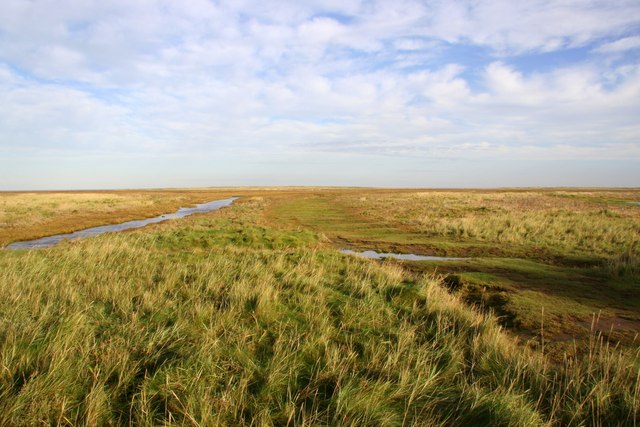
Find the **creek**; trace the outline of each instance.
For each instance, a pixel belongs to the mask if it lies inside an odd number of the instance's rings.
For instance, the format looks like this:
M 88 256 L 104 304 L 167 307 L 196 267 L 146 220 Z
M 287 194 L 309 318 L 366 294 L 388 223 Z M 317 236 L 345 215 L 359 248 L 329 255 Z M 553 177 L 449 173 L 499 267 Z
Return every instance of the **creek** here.
M 150 218 L 130 221 L 121 223 L 94 227 L 69 233 L 49 236 L 27 241 L 13 242 L 4 248 L 8 250 L 25 249 L 46 248 L 56 245 L 64 240 L 91 237 L 110 232 L 119 232 L 131 229 L 140 228 L 150 224 L 183 218 L 190 215 L 214 211 L 232 204 L 239 197 L 232 197 L 227 199 L 217 200 L 205 203 L 198 204 L 194 207 L 179 208 L 175 213 L 165 214 Z

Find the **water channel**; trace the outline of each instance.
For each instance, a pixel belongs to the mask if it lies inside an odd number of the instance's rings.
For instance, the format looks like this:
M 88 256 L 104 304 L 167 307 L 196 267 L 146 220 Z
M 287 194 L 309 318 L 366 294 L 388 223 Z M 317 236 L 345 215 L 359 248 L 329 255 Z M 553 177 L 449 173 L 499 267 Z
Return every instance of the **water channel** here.
M 194 214 L 211 212 L 230 205 L 239 197 L 232 197 L 227 199 L 217 200 L 201 204 L 198 204 L 194 207 L 181 208 L 174 213 L 166 214 L 150 218 L 138 220 L 134 220 L 116 224 L 94 227 L 69 233 L 49 236 L 33 240 L 16 242 L 9 244 L 4 248 L 9 250 L 22 249 L 26 249 L 45 248 L 53 246 L 64 240 L 71 239 L 91 237 L 110 232 L 116 232 L 143 227 L 149 224 L 157 223 L 169 220 L 178 219 Z
M 344 254 L 354 255 L 366 258 L 373 259 L 393 258 L 401 260 L 418 261 L 446 261 L 465 260 L 469 258 L 448 257 L 436 256 L 427 256 L 412 254 L 390 253 L 381 253 L 371 250 L 367 250 L 362 252 L 358 252 L 348 249 L 343 249 L 340 251 Z

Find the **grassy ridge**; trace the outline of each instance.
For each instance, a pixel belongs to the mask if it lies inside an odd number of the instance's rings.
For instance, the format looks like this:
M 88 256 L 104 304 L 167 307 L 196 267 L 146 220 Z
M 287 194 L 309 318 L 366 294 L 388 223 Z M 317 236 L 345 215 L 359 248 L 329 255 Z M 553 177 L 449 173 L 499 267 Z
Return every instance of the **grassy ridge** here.
M 640 420 L 639 354 L 611 351 L 594 337 L 588 357 L 551 365 L 538 353 L 526 351 L 501 331 L 494 317 L 476 312 L 445 290 L 436 276 L 418 276 L 394 263 L 377 263 L 342 255 L 324 242 L 322 236 L 303 227 L 282 227 L 268 222 L 262 214 L 271 210 L 272 199 L 252 198 L 218 212 L 119 235 L 109 235 L 67 244 L 49 250 L 0 252 L 0 363 L 0 424 L 279 425 L 633 425 Z

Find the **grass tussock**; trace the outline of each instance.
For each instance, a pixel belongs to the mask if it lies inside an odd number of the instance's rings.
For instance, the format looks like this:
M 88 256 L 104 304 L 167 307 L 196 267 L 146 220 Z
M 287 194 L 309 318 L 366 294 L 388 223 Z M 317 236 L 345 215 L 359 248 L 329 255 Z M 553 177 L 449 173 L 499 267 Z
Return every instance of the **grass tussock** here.
M 5 425 L 167 425 L 453 425 L 458 426 L 637 425 L 640 413 L 639 354 L 611 349 L 594 337 L 588 357 L 550 365 L 541 354 L 525 350 L 504 333 L 492 316 L 475 311 L 444 289 L 438 276 L 409 274 L 396 263 L 377 263 L 346 256 L 322 244 L 316 234 L 307 231 L 264 226 L 258 214 L 268 202 L 254 199 L 217 213 L 121 235 L 108 235 L 47 250 L 0 252 L 0 424 Z
M 624 278 L 628 277 L 631 278 L 635 278 L 640 277 L 640 255 L 629 248 L 628 250 L 617 256 L 609 258 L 607 261 L 607 265 L 610 272 L 613 276 Z

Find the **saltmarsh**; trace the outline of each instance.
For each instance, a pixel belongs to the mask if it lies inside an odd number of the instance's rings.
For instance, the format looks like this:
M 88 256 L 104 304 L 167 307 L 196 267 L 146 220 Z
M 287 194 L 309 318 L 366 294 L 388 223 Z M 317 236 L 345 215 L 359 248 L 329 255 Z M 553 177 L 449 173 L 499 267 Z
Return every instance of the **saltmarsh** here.
M 91 227 L 156 216 L 165 213 L 173 213 L 177 208 L 228 197 L 232 194 L 221 189 L 216 191 L 200 190 L 111 191 L 59 192 L 0 193 L 0 247 L 14 241 L 29 240 L 49 235 L 66 233 Z
M 397 263 L 369 261 L 343 255 L 329 244 L 325 235 L 306 227 L 273 223 L 274 198 L 245 198 L 220 211 L 118 235 L 106 235 L 45 250 L 0 252 L 0 364 L 0 425 L 64 424 L 85 425 L 426 425 L 635 425 L 640 417 L 639 355 L 634 350 L 612 351 L 595 336 L 586 357 L 551 364 L 538 352 L 528 351 L 503 332 L 492 315 L 476 311 L 445 290 L 437 275 L 417 275 Z
M 567 352 L 587 351 L 592 330 L 601 331 L 612 342 L 637 348 L 636 336 L 640 330 L 640 208 L 625 202 L 640 199 L 639 190 L 551 190 L 367 190 L 278 199 L 268 211 L 273 222 L 311 228 L 324 234 L 338 246 L 382 251 L 474 258 L 463 261 L 433 262 L 406 262 L 402 266 L 419 274 L 438 272 L 445 275 L 448 287 L 465 301 L 479 308 L 493 310 L 500 318 L 501 323 L 533 346 L 543 347 L 558 360 Z
M 624 202 L 640 198 L 640 191 L 627 190 L 577 191 L 557 190 L 521 191 L 505 190 L 500 191 L 418 191 L 405 193 L 368 194 L 362 198 L 344 194 L 339 200 L 363 216 L 407 227 L 422 234 L 460 240 L 488 242 L 502 246 L 503 253 L 528 256 L 593 257 L 615 257 L 628 252 L 640 257 L 640 208 Z

